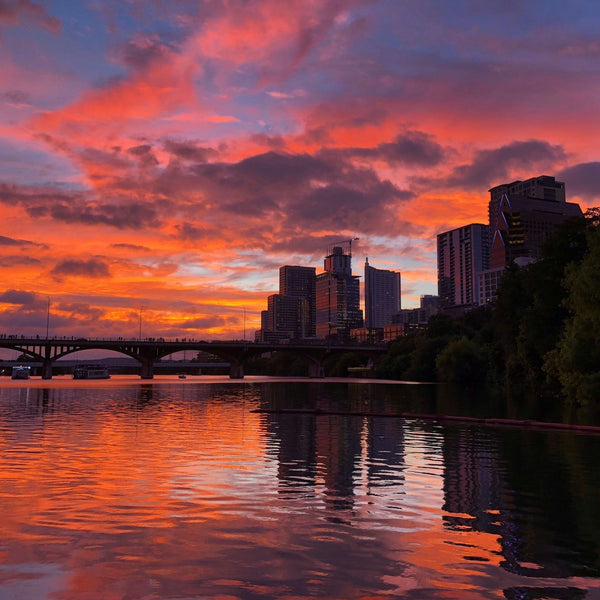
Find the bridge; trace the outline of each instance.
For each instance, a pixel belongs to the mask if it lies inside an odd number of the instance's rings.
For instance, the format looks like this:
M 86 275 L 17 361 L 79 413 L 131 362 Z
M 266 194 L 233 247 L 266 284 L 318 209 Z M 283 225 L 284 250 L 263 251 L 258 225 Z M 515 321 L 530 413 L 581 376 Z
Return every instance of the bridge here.
M 298 340 L 283 344 L 241 341 L 212 341 L 148 339 L 123 339 L 45 338 L 8 335 L 0 335 L 0 347 L 16 351 L 42 364 L 42 379 L 51 379 L 53 366 L 58 359 L 83 350 L 107 350 L 117 352 L 133 358 L 140 363 L 140 378 L 145 379 L 153 379 L 154 364 L 163 358 L 177 352 L 190 351 L 202 351 L 218 357 L 229 364 L 229 376 L 233 379 L 240 379 L 244 377 L 244 362 L 255 356 L 276 351 L 288 351 L 306 358 L 309 366 L 308 375 L 313 378 L 324 377 L 323 362 L 328 355 L 352 352 L 360 352 L 375 357 L 386 352 L 387 347 L 383 345 L 338 343 L 327 341 L 306 341 Z

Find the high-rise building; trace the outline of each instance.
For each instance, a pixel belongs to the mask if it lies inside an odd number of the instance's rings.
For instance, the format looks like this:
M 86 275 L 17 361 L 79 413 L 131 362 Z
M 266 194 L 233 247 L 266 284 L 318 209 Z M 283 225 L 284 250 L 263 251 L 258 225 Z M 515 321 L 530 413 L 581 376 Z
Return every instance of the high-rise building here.
M 565 187 L 565 183 L 556 181 L 554 177 L 542 175 L 522 181 L 519 180 L 509 183 L 497 185 L 489 190 L 490 194 L 490 199 L 488 209 L 489 214 L 490 236 L 494 235 L 499 214 L 499 207 L 503 196 L 518 196 L 527 198 L 557 202 L 566 202 Z
M 467 309 L 478 305 L 479 295 L 477 274 L 489 267 L 489 229 L 487 225 L 481 224 L 471 224 L 452 230 L 437 235 L 438 273 L 438 292 L 441 309 Z
M 279 294 L 274 294 L 268 297 L 268 304 L 266 330 L 270 332 L 277 332 L 279 338 L 299 338 L 301 333 L 302 324 L 306 325 L 308 318 L 308 303 L 305 299 Z
M 509 184 L 503 184 L 490 189 L 489 215 L 490 225 L 491 256 L 490 265 L 491 269 L 502 269 L 518 259 L 531 261 L 539 259 L 542 244 L 559 224 L 570 218 L 583 216 L 578 204 L 566 202 L 565 184 L 549 176 L 539 176 L 525 181 L 516 181 Z
M 478 274 L 479 304 L 484 305 L 494 301 L 497 295 L 497 289 L 507 266 L 513 263 L 523 266 L 539 259 L 543 243 L 559 224 L 570 218 L 582 216 L 582 212 L 578 204 L 566 202 L 565 182 L 556 181 L 554 177 L 542 175 L 527 180 L 501 184 L 490 189 L 489 213 L 490 235 L 490 267 Z
M 325 272 L 316 276 L 316 329 L 317 337 L 324 337 L 335 336 L 343 338 L 347 337 L 351 329 L 362 327 L 363 323 L 362 311 L 360 307 L 360 297 L 359 276 L 352 276 L 351 265 L 351 251 L 345 252 L 341 246 L 334 246 L 324 261 Z
M 268 309 L 261 312 L 261 329 L 257 331 L 255 336 L 258 341 L 271 342 L 284 339 L 303 339 L 315 336 L 316 326 L 316 304 L 315 300 L 316 286 L 316 269 L 312 267 L 292 266 L 286 265 L 279 268 L 279 294 L 274 294 L 268 297 Z
M 306 301 L 299 304 L 301 312 L 298 316 L 298 337 L 302 338 L 313 337 L 316 335 L 316 271 L 315 267 L 295 266 L 286 265 L 279 268 L 279 294 L 286 296 Z
M 365 264 L 364 292 L 365 296 L 365 327 L 369 330 L 382 328 L 387 325 L 392 323 L 392 317 L 401 310 L 401 274 L 395 271 L 378 269 L 369 265 L 367 257 Z

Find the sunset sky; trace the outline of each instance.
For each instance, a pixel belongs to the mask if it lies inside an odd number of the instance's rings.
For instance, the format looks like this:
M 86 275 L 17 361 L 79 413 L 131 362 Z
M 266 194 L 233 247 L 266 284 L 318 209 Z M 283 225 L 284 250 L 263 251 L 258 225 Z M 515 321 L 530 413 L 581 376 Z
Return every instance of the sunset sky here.
M 137 337 L 141 313 L 144 336 L 226 338 L 253 337 L 268 295 L 278 291 L 278 268 L 286 263 L 321 268 L 327 248 L 336 241 L 359 238 L 352 247 L 354 273 L 362 275 L 366 255 L 371 266 L 402 271 L 403 307 L 417 306 L 420 294 L 437 293 L 435 235 L 443 230 L 486 220 L 489 187 L 546 173 L 566 182 L 567 199 L 587 207 L 600 205 L 600 7 L 591 1 L 347 0 L 0 0 L 0 333 L 45 334 L 50 301 L 50 335 Z

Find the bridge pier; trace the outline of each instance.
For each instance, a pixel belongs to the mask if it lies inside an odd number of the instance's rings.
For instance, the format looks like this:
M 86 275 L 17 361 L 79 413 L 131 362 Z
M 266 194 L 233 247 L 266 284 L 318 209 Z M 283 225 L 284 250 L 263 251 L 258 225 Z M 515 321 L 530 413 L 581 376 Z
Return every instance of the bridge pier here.
M 230 379 L 244 379 L 244 374 L 243 364 L 241 361 L 233 359 L 235 360 L 230 360 Z
M 45 357 L 42 364 L 42 379 L 44 380 L 48 380 L 52 379 L 52 365 L 53 363 L 51 359 L 47 357 Z
M 142 360 L 140 375 L 141 379 L 153 379 L 153 360 Z
M 324 367 L 320 361 L 310 360 L 308 366 L 308 378 L 324 378 L 325 374 L 324 373 Z

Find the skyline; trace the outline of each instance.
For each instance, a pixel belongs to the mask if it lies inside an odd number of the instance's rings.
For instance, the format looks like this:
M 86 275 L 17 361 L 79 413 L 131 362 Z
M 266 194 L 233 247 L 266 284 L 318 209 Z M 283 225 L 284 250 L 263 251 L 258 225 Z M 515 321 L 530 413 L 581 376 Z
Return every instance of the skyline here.
M 505 3 L 489 8 L 468 0 L 457 3 L 342 0 L 279 3 L 273 0 L 206 2 L 82 2 L 11 0 L 0 5 L 0 203 L 3 217 L 0 233 L 0 262 L 4 284 L 0 290 L 0 332 L 45 333 L 48 297 L 52 304 L 50 334 L 102 336 L 136 334 L 142 310 L 145 335 L 159 337 L 232 338 L 258 328 L 267 296 L 277 292 L 280 265 L 321 266 L 328 247 L 342 240 L 360 238 L 353 248 L 354 268 L 361 274 L 366 255 L 374 267 L 402 272 L 404 309 L 416 305 L 421 294 L 437 294 L 436 234 L 471 223 L 487 223 L 488 189 L 502 183 L 546 174 L 566 183 L 567 200 L 588 208 L 600 204 L 599 105 L 600 9 L 592 4 L 548 2 Z

